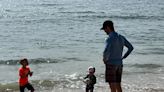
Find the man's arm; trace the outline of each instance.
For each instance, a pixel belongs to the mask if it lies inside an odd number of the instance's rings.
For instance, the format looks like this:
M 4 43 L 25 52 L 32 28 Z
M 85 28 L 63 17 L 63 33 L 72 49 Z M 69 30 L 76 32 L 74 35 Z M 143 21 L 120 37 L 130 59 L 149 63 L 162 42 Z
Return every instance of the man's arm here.
M 128 49 L 126 53 L 124 55 L 122 59 L 125 59 L 132 51 L 134 49 L 131 43 L 127 40 L 126 39 L 125 37 L 124 40 L 124 44 Z

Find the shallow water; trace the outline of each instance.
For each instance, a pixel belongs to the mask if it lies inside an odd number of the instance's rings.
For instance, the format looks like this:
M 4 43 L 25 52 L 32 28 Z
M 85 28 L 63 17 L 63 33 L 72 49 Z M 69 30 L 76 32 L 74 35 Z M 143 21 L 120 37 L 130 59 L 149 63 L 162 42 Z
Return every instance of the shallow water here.
M 102 54 L 104 47 L 105 38 L 107 37 L 104 32 L 100 31 L 103 21 L 110 19 L 114 21 L 116 31 L 127 37 L 127 38 L 133 45 L 135 49 L 132 53 L 124 62 L 123 84 L 123 89 L 127 92 L 162 92 L 164 84 L 164 43 L 164 4 L 163 0 L 125 0 L 127 1 L 119 0 L 120 1 L 112 0 L 90 0 L 18 0 L 14 1 L 10 0 L 1 0 L 0 3 L 0 53 L 0 88 L 2 92 L 8 88 L 12 90 L 17 90 L 18 88 L 17 82 L 18 78 L 19 59 L 26 56 L 29 60 L 31 69 L 34 71 L 34 75 L 30 79 L 38 91 L 39 92 L 47 90 L 60 90 L 64 92 L 67 90 L 71 92 L 76 89 L 79 91 L 84 90 L 84 83 L 80 80 L 87 74 L 87 68 L 91 65 L 96 67 L 96 75 L 98 79 L 98 83 L 96 85 L 96 91 L 100 90 L 107 91 L 107 85 L 104 81 L 104 66 L 102 62 Z M 69 88 L 61 90 L 64 87 Z M 52 85 L 49 87 L 46 85 Z

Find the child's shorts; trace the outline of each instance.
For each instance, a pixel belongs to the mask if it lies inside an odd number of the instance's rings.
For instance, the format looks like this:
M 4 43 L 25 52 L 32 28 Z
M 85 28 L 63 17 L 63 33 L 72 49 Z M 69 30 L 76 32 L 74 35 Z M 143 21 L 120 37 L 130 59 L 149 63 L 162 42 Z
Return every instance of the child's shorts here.
M 122 75 L 123 65 L 116 65 L 106 64 L 105 77 L 105 81 L 111 83 L 120 83 L 121 81 Z
M 25 88 L 27 88 L 29 90 L 34 91 L 34 90 L 33 86 L 29 83 L 23 86 L 20 86 L 20 92 L 24 92 Z

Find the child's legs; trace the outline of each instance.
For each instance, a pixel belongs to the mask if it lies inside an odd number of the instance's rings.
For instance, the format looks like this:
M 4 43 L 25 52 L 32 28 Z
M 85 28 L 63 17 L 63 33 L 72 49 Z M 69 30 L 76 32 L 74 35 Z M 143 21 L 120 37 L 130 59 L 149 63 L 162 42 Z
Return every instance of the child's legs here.
M 26 85 L 27 89 L 30 90 L 32 91 L 30 92 L 34 92 L 34 90 L 33 86 L 29 83 L 27 84 Z
M 20 86 L 20 92 L 24 92 L 25 86 Z
M 91 91 L 89 92 L 93 92 L 93 88 L 89 90 Z
M 86 92 L 89 92 L 89 90 L 90 89 L 86 88 Z
M 93 89 L 93 87 L 88 88 L 90 87 L 86 87 L 86 92 L 93 92 L 94 87 Z

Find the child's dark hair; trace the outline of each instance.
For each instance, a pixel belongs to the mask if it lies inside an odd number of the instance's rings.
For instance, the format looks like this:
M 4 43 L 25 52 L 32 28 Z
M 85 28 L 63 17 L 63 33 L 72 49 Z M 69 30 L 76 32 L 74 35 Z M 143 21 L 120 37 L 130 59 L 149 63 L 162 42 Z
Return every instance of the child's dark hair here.
M 96 69 L 94 68 L 96 67 L 93 67 L 94 73 Z
M 24 59 L 21 59 L 19 63 L 22 65 L 22 64 L 24 61 L 28 64 L 26 65 L 30 64 L 28 63 L 28 59 L 26 58 L 22 58 Z

